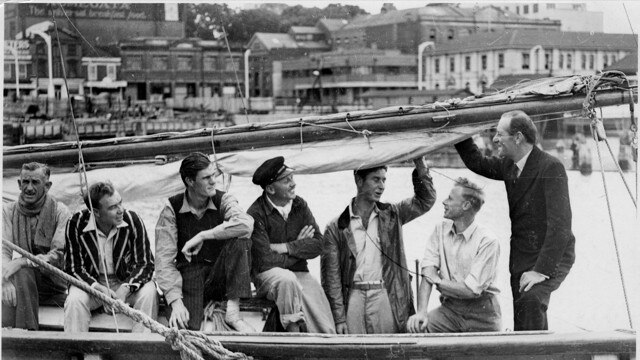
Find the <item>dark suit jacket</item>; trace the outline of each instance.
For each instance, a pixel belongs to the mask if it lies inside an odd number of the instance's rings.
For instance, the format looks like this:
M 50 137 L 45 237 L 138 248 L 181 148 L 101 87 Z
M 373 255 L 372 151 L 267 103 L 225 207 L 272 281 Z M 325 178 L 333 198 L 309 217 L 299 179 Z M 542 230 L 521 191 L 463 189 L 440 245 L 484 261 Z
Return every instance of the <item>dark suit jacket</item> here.
M 571 212 L 566 171 L 562 163 L 557 159 L 534 146 L 519 178 L 514 177 L 515 163 L 509 158 L 485 157 L 470 138 L 455 145 L 457 150 L 466 166 L 473 172 L 491 179 L 504 181 L 508 198 L 511 226 L 510 272 L 513 276 L 531 270 L 553 277 L 557 274 L 558 270 L 565 271 L 571 267 L 575 258 L 575 239 L 571 230 Z

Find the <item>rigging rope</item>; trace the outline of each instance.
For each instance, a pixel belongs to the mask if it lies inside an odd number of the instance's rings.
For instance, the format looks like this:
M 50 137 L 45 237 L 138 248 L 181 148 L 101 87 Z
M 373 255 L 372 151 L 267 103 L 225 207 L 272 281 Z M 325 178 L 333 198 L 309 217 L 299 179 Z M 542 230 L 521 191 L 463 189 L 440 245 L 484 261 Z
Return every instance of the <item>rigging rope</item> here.
M 247 122 L 248 123 L 250 122 L 248 116 L 248 110 L 247 108 L 248 104 L 245 104 L 245 98 L 242 92 L 242 91 L 239 80 L 236 67 L 235 62 L 233 58 L 227 36 L 226 30 L 224 26 L 222 26 L 223 34 L 228 52 L 230 57 L 233 68 L 237 86 L 239 94 L 240 94 L 242 104 L 243 104 L 244 111 Z M 245 68 L 250 64 L 244 64 Z
M 592 120 L 590 128 L 595 142 L 600 166 L 600 170 L 603 183 L 609 218 L 618 268 L 622 286 L 623 295 L 625 302 L 629 325 L 633 329 L 632 319 L 629 302 L 627 294 L 621 260 L 614 224 L 607 184 L 605 176 L 603 163 L 599 145 L 599 141 L 606 139 L 606 134 L 601 120 L 597 118 L 594 108 L 595 104 L 595 93 L 592 91 L 605 83 L 602 79 L 604 75 L 597 79 L 591 84 L 589 84 L 588 92 L 583 104 L 583 109 L 586 119 Z
M 205 334 L 201 332 L 167 327 L 140 311 L 132 308 L 120 300 L 111 298 L 103 293 L 92 288 L 83 281 L 78 280 L 9 241 L 3 239 L 3 245 L 20 254 L 50 273 L 61 278 L 91 295 L 95 297 L 105 305 L 143 324 L 148 328 L 157 333 L 165 337 L 165 341 L 172 345 L 173 348 L 179 350 L 191 359 L 198 360 L 204 360 L 200 353 L 204 352 L 218 359 L 251 359 L 253 358 L 239 352 L 232 352 L 228 350 L 217 340 L 210 338 Z
M 86 172 L 86 168 L 82 151 L 82 145 L 80 141 L 78 130 L 70 95 L 67 79 L 65 63 L 57 24 L 52 4 L 49 4 L 49 7 L 56 35 L 61 62 L 61 66 L 64 82 L 67 94 L 68 104 L 70 111 L 71 118 L 73 123 L 76 136 L 76 141 L 78 146 L 79 166 L 84 178 L 84 185 L 86 188 L 86 193 L 85 195 L 88 200 L 88 207 L 91 214 L 94 214 L 94 209 L 89 192 L 89 184 Z M 107 267 L 104 249 L 99 248 L 99 254 L 104 270 L 104 277 L 105 283 L 108 289 L 111 289 L 107 274 Z M 111 311 L 117 333 L 119 333 L 119 327 L 115 311 L 112 307 Z M 99 230 L 97 226 L 95 217 L 91 217 L 95 231 L 96 241 L 99 236 L 98 233 Z M 80 181 L 80 187 L 82 193 L 83 191 L 83 182 L 81 176 Z

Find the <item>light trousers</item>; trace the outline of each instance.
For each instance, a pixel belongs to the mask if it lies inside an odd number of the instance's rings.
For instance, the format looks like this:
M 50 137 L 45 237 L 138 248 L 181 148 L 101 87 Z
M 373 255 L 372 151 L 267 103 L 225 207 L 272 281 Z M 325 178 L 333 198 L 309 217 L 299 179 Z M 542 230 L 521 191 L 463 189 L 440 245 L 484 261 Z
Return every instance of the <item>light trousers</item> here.
M 396 326 L 390 303 L 386 289 L 372 289 L 366 290 L 352 289 L 350 292 L 347 313 L 347 326 L 349 334 L 374 334 L 397 333 L 399 332 Z
M 102 302 L 74 285 L 70 285 L 69 292 L 64 307 L 64 332 L 88 332 L 89 328 L 92 311 L 102 306 Z M 125 302 L 129 305 L 156 320 L 158 313 L 158 295 L 155 284 L 152 280 L 146 283 L 137 291 L 128 295 Z M 123 283 L 114 276 L 109 276 L 109 286 L 115 292 Z M 149 333 L 152 331 L 140 323 L 136 322 L 132 329 L 132 332 L 141 333 Z M 106 282 L 103 277 L 99 282 L 106 287 Z

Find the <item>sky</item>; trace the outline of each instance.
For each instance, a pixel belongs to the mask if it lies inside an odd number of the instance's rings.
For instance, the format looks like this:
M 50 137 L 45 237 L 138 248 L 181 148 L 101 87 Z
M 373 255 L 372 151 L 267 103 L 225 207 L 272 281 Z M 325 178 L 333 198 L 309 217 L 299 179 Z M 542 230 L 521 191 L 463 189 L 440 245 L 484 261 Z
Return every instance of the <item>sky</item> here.
M 633 25 L 633 31 L 636 35 L 640 29 L 637 20 L 640 19 L 640 1 L 627 1 L 605 0 L 599 1 L 588 0 L 584 1 L 562 1 L 566 2 L 586 3 L 588 11 L 598 11 L 603 13 L 604 32 L 611 33 L 630 33 Z M 414 0 L 346 0 L 268 0 L 268 2 L 280 3 L 284 3 L 288 5 L 295 5 L 299 4 L 306 7 L 318 7 L 322 8 L 332 3 L 339 3 L 343 4 L 356 5 L 364 9 L 371 14 L 377 14 L 384 3 L 393 3 L 397 9 L 403 9 L 420 7 L 426 5 L 430 1 Z M 256 3 L 256 1 L 234 0 L 228 0 L 227 3 L 233 7 Z M 486 4 L 490 1 L 478 1 L 462 0 L 454 3 L 460 3 L 464 6 L 473 6 L 476 4 Z M 503 1 L 497 0 L 490 3 L 506 2 L 513 3 L 517 1 Z M 630 19 L 637 19 L 635 21 L 631 20 L 631 25 L 625 12 L 625 7 Z M 535 1 L 529 1 L 526 3 L 532 3 Z

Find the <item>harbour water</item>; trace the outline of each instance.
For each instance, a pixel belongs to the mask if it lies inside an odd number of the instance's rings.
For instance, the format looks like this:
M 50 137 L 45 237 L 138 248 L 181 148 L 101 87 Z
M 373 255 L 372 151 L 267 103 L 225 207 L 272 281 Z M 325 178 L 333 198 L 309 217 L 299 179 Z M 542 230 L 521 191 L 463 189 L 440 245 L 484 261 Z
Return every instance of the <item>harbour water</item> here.
M 629 328 L 629 324 L 602 179 L 598 171 L 586 177 L 577 171 L 568 171 L 573 220 L 573 231 L 576 238 L 576 262 L 568 278 L 552 296 L 549 312 L 550 329 L 558 332 L 591 331 Z M 477 176 L 466 169 L 434 168 L 432 174 L 438 195 L 435 206 L 425 215 L 404 226 L 404 231 L 407 261 L 412 272 L 415 267 L 415 260 L 420 259 L 424 250 L 424 243 L 438 221 L 442 220 L 443 209 L 442 202 L 452 187 L 453 179 L 463 176 L 483 186 L 486 196 L 486 202 L 476 220 L 491 229 L 500 240 L 501 250 L 498 281 L 504 328 L 512 329 L 512 310 L 508 266 L 510 223 L 505 190 L 502 183 Z M 611 204 L 615 231 L 627 292 L 627 298 L 637 325 L 640 308 L 640 274 L 637 261 L 640 257 L 639 232 L 635 208 L 618 172 L 606 172 L 605 177 Z M 341 213 L 356 191 L 352 174 L 348 171 L 317 175 L 295 175 L 297 194 L 307 200 L 323 232 L 326 224 Z M 395 202 L 412 195 L 411 168 L 389 168 L 387 184 L 382 201 Z M 241 206 L 246 210 L 261 193 L 261 189 L 248 178 L 234 177 L 229 192 L 237 197 Z M 152 239 L 155 225 L 161 206 L 160 201 L 146 202 L 126 203 L 127 207 L 140 213 L 144 219 Z M 315 277 L 320 278 L 319 259 L 310 262 L 310 270 Z M 635 192 L 635 173 L 624 173 L 631 189 Z M 429 305 L 430 309 L 438 305 L 437 295 L 433 295 Z

